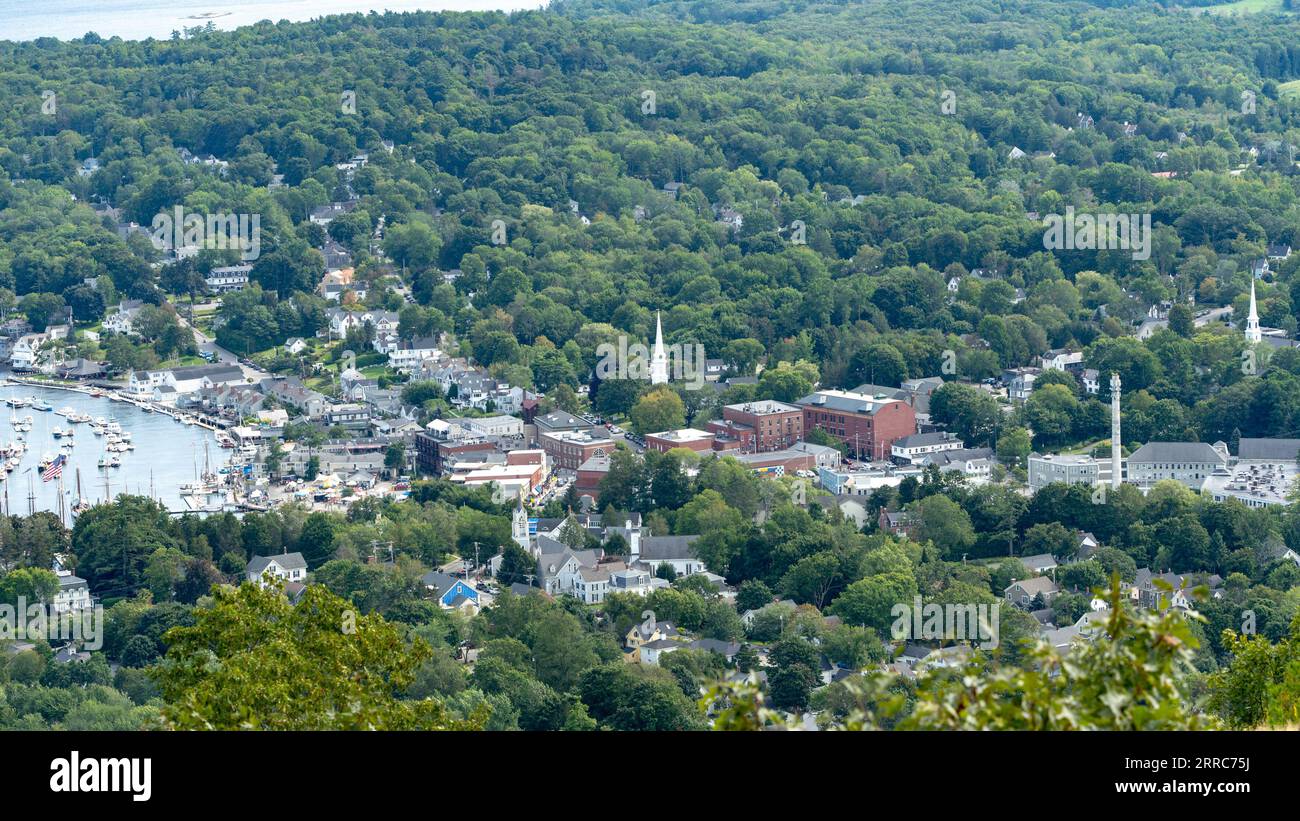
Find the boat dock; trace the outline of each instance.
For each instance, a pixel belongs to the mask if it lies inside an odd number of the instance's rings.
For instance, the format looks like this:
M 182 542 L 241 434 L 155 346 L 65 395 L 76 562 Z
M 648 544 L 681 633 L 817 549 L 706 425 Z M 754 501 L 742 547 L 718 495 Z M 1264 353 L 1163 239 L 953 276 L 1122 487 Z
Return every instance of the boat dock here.
M 165 415 L 183 424 L 194 425 L 215 432 L 220 432 L 225 430 L 231 425 L 224 420 L 213 419 L 197 412 L 184 412 L 172 407 L 126 395 L 118 388 L 108 388 L 9 374 L 0 384 L 17 384 L 78 393 L 89 396 L 103 398 L 132 405 L 148 412 Z

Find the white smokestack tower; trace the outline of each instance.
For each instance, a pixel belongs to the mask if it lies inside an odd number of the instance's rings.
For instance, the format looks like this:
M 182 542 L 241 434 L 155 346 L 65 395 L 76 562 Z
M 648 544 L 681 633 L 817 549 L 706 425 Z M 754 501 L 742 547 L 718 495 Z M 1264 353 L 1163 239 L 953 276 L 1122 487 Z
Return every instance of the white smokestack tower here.
M 1112 467 L 1111 488 L 1118 490 L 1121 484 L 1122 474 L 1121 445 L 1121 380 L 1118 373 L 1113 372 L 1110 382 L 1112 418 Z

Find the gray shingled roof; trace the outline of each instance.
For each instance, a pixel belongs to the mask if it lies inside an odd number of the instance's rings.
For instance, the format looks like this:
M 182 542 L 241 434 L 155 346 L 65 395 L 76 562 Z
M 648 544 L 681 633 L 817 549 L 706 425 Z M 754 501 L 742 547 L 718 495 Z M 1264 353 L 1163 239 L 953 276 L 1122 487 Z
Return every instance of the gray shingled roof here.
M 302 569 L 307 569 L 307 564 L 301 553 L 293 552 L 266 557 L 254 555 L 245 568 L 247 572 L 260 576 L 273 561 L 285 570 Z
M 1268 460 L 1290 462 L 1295 461 L 1300 453 L 1300 439 L 1243 438 L 1239 440 L 1238 455 L 1239 459 L 1256 460 Z
M 244 377 L 242 369 L 237 366 L 221 364 L 186 366 L 174 368 L 171 372 L 176 380 L 184 380 L 206 378 L 210 378 L 215 381 L 228 380 L 242 380 Z
M 1222 455 L 1208 444 L 1193 442 L 1148 442 L 1127 458 L 1130 463 L 1177 462 L 1200 462 L 1211 463 L 1224 461 Z
M 441 594 L 446 592 L 454 587 L 455 583 L 460 580 L 446 573 L 438 571 L 431 571 L 421 576 L 421 582 L 427 587 L 435 588 Z
M 960 442 L 956 435 L 948 432 L 929 432 L 910 435 L 896 440 L 893 446 L 903 448 Z
M 1057 588 L 1055 583 L 1050 577 L 1043 576 L 1016 581 L 1009 585 L 1004 592 L 1009 591 L 1012 587 L 1019 586 L 1023 592 L 1029 595 L 1036 595 L 1040 593 L 1051 593 L 1056 592 Z
M 923 462 L 941 467 L 945 467 L 954 463 L 963 463 L 968 460 L 991 459 L 993 455 L 993 448 L 964 448 L 937 452 L 924 455 Z
M 696 535 L 678 535 L 676 536 L 657 536 L 642 537 L 639 556 L 642 561 L 660 561 L 695 558 L 690 545 L 700 537 Z
M 739 643 L 733 642 L 727 642 L 710 638 L 703 638 L 692 642 L 688 647 L 693 650 L 715 652 L 729 658 L 735 655 L 739 652 L 740 647 Z
M 1036 572 L 1053 567 L 1058 566 L 1058 561 L 1050 554 L 1044 553 L 1020 558 L 1021 563 L 1027 568 Z

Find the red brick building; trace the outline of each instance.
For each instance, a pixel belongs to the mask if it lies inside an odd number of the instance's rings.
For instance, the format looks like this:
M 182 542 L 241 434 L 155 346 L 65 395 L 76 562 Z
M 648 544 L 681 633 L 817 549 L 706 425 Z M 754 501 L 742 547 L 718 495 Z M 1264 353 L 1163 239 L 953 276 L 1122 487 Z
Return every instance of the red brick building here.
M 581 464 L 577 470 L 575 489 L 579 496 L 588 495 L 595 501 L 599 502 L 599 482 L 608 474 L 610 467 L 610 459 L 606 456 L 595 456 Z
M 614 451 L 615 446 L 612 440 L 595 431 L 558 431 L 554 432 L 538 432 L 537 445 L 546 452 L 554 467 L 576 471 L 580 465 L 595 456 L 607 456 Z
M 723 419 L 709 422 L 708 429 L 720 437 L 737 441 L 742 452 L 764 452 L 785 449 L 803 439 L 804 415 L 800 407 L 771 400 L 763 400 L 724 406 Z
M 838 390 L 824 390 L 813 393 L 797 401 L 803 412 L 803 429 L 805 433 L 820 429 L 846 444 L 851 457 L 864 460 L 879 461 L 890 459 L 893 441 L 917 432 L 915 410 L 906 402 L 881 395 L 861 394 Z
M 473 441 L 466 443 L 440 439 L 424 432 L 416 433 L 414 438 L 417 454 L 417 466 L 423 474 L 441 475 L 451 462 L 456 462 L 458 455 L 478 453 L 483 454 L 496 451 L 497 447 L 493 443 L 484 441 Z

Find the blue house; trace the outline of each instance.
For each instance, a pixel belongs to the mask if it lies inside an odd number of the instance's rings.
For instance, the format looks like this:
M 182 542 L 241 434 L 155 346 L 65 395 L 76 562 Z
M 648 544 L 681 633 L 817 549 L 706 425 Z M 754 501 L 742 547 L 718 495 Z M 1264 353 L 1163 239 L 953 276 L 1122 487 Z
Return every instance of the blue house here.
M 428 590 L 435 591 L 440 606 L 447 609 L 460 608 L 471 602 L 476 608 L 480 603 L 480 595 L 478 590 L 466 581 L 438 571 L 431 571 L 423 576 L 421 580 Z

